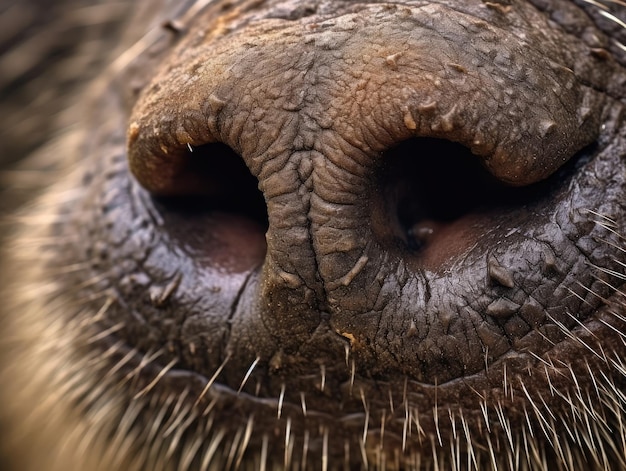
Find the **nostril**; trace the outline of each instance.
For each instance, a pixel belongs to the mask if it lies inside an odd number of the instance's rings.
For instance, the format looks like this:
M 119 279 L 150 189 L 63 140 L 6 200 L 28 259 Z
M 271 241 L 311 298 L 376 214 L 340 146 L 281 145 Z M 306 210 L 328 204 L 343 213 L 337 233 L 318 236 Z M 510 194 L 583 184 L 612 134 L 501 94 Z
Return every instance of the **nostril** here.
M 266 252 L 265 233 L 268 227 L 268 218 L 264 196 L 258 188 L 258 179 L 252 175 L 242 158 L 232 149 L 223 143 L 213 142 L 197 146 L 193 145 L 165 147 L 157 146 L 158 151 L 145 155 L 131 148 L 130 157 L 130 167 L 140 184 L 153 195 L 155 206 L 164 222 L 162 229 L 181 246 L 192 252 L 197 262 L 232 272 L 248 271 L 262 265 Z M 145 162 L 158 162 L 158 165 L 146 165 Z
M 451 258 L 479 236 L 485 218 L 500 208 L 516 206 L 528 200 L 531 194 L 536 193 L 541 184 L 522 188 L 508 186 L 488 172 L 473 153 L 461 144 L 441 139 L 421 137 L 409 139 L 383 153 L 380 166 L 377 170 L 372 218 L 374 234 L 383 245 L 407 258 L 418 261 L 420 265 L 432 268 Z
M 179 207 L 183 201 L 186 206 L 201 207 L 208 211 L 216 210 L 240 214 L 252 220 L 267 230 L 268 218 L 264 198 L 258 187 L 258 180 L 252 175 L 241 157 L 231 147 L 219 142 L 215 142 L 197 146 L 188 145 L 182 148 L 162 149 L 165 158 L 160 156 L 161 165 L 139 172 L 133 172 L 140 183 L 155 196 L 177 202 Z M 152 156 L 143 159 L 139 156 L 133 156 L 135 160 L 149 160 Z M 131 171 L 134 164 L 131 160 Z M 162 177 L 167 174 L 167 179 Z
M 181 167 L 180 172 L 171 189 L 173 194 L 193 196 L 197 196 L 198 203 L 208 209 L 220 210 L 239 214 L 245 216 L 259 224 L 266 230 L 268 225 L 268 219 L 264 197 L 258 187 L 258 180 L 252 175 L 241 157 L 228 146 L 222 143 L 211 143 L 195 147 L 189 146 L 184 156 L 185 164 Z
M 402 225 L 406 228 L 411 228 L 422 220 L 429 219 L 439 222 L 449 222 L 458 218 L 485 202 L 502 197 L 509 189 L 484 169 L 469 149 L 459 144 L 444 140 L 428 138 L 407 140 L 389 151 L 384 158 L 387 162 L 387 168 L 383 176 L 383 184 L 390 193 L 396 188 L 398 216 Z

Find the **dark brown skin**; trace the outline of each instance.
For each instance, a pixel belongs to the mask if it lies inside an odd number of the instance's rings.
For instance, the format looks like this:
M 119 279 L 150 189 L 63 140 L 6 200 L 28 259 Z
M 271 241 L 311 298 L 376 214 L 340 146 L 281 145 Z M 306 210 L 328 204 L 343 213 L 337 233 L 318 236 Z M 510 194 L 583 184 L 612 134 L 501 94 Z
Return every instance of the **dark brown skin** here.
M 14 338 L 2 377 L 7 383 L 5 416 L 15 431 L 14 459 L 24 470 L 56 465 L 59 469 L 626 469 L 624 253 L 626 190 L 624 104 L 626 97 L 625 7 L 607 1 L 606 10 L 581 0 L 441 1 L 381 2 L 212 1 L 170 14 L 168 5 L 153 5 L 160 18 L 142 14 L 140 24 L 171 20 L 144 37 L 93 86 L 79 130 L 62 146 L 69 168 L 28 213 L 46 222 L 20 231 L 6 273 L 28 265 L 9 285 L 8 339 Z M 43 154 L 59 159 L 52 146 Z

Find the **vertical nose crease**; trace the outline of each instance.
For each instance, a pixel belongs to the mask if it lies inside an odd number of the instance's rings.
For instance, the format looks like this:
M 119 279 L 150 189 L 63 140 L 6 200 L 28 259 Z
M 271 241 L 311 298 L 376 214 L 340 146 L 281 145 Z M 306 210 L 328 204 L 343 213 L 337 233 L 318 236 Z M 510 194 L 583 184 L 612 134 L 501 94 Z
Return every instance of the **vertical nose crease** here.
M 281 283 L 293 288 L 304 288 L 314 292 L 320 309 L 326 310 L 327 286 L 333 287 L 337 282 L 347 285 L 365 265 L 363 261 L 358 264 L 359 268 L 351 270 L 351 275 L 343 272 L 346 262 L 356 252 L 362 252 L 369 239 L 367 204 L 368 180 L 365 176 L 352 174 L 348 171 L 333 164 L 327 156 L 318 151 L 297 151 L 288 157 L 289 165 L 260 182 L 268 204 L 269 228 L 267 235 L 268 251 L 265 274 L 272 289 L 277 289 Z M 308 168 L 305 176 L 296 169 Z
M 362 155 L 359 163 L 344 154 L 342 159 L 352 161 L 352 172 L 334 163 L 337 151 L 330 146 L 328 151 L 331 156 L 316 150 L 291 152 L 283 169 L 261 181 L 268 207 L 269 225 L 267 236 L 268 251 L 263 270 L 263 284 L 261 298 L 265 300 L 263 321 L 288 342 L 297 343 L 310 334 L 323 322 L 324 313 L 333 314 L 344 301 L 334 296 L 338 287 L 347 287 L 365 269 L 369 261 L 367 250 L 371 238 L 368 213 L 369 173 L 366 160 Z
M 320 274 L 327 292 L 332 291 L 338 285 L 349 285 L 354 277 L 365 267 L 367 258 L 365 251 L 371 236 L 369 226 L 369 210 L 370 181 L 367 169 L 371 162 L 363 168 L 363 163 L 355 164 L 349 155 L 342 157 L 361 170 L 361 174 L 349 170 L 349 164 L 342 168 L 334 163 L 331 157 L 318 152 L 314 154 L 313 192 L 311 198 L 310 218 L 311 224 L 311 238 Z

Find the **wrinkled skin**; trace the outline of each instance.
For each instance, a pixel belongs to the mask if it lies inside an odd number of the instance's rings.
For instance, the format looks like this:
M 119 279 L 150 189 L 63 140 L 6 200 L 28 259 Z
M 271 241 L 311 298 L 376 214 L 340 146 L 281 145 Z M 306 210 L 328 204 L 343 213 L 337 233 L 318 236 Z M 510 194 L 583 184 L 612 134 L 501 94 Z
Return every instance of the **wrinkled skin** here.
M 123 44 L 126 51 L 89 89 L 79 125 L 60 142 L 44 149 L 41 160 L 63 162 L 15 236 L 6 256 L 7 292 L 3 413 L 11 431 L 8 449 L 17 469 L 626 469 L 624 301 L 625 169 L 626 31 L 624 6 L 564 0 L 352 2 L 219 1 L 173 6 L 156 3 L 133 19 L 140 42 Z

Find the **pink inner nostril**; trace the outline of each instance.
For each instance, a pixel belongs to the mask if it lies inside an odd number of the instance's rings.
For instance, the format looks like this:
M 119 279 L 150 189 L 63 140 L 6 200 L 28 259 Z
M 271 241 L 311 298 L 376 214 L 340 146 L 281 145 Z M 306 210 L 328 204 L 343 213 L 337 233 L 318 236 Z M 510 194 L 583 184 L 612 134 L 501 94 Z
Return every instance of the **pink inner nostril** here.
M 157 205 L 172 237 L 193 256 L 197 263 L 230 273 L 244 272 L 262 265 L 267 249 L 265 236 L 268 226 L 268 219 L 265 201 L 258 187 L 258 181 L 250 172 L 241 158 L 229 147 L 220 143 L 211 143 L 178 151 L 176 176 L 155 195 Z

